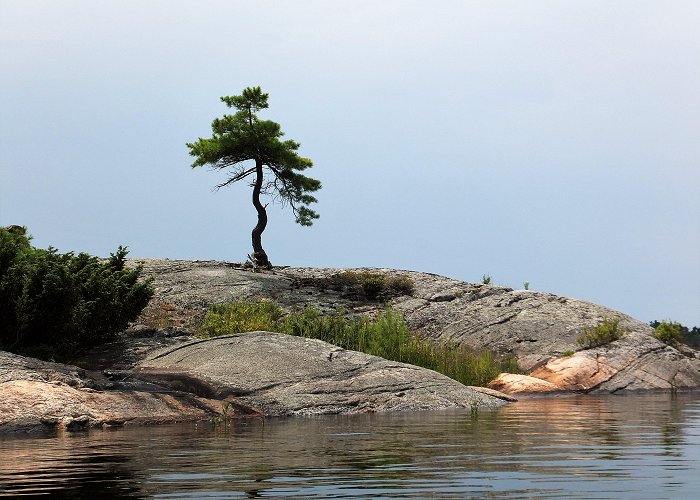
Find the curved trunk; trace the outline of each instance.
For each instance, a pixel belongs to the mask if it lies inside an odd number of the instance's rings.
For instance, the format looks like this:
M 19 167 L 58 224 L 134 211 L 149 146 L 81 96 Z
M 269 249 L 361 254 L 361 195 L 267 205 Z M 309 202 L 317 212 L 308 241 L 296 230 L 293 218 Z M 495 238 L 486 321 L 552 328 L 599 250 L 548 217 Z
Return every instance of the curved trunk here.
M 263 181 L 263 166 L 261 161 L 256 158 L 256 177 L 254 185 L 252 200 L 258 216 L 258 221 L 252 232 L 252 241 L 253 251 L 252 258 L 256 266 L 268 269 L 272 267 L 262 246 L 261 240 L 261 236 L 267 225 L 267 216 L 265 206 L 262 205 L 259 199 Z

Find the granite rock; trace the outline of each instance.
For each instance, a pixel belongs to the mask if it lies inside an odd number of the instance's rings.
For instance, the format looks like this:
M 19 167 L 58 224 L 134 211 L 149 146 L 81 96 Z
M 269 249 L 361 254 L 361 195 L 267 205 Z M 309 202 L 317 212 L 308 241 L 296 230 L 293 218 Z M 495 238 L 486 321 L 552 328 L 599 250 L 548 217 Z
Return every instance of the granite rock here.
M 186 343 L 155 353 L 140 363 L 134 371 L 134 376 L 151 382 L 196 392 L 202 396 L 220 399 L 233 397 L 243 405 L 255 408 L 265 415 L 349 414 L 353 413 L 499 406 L 511 399 L 492 391 L 482 391 L 478 388 L 467 387 L 439 373 L 422 368 L 340 348 L 322 341 L 269 332 L 251 332 Z
M 403 314 L 410 328 L 419 335 L 436 343 L 463 345 L 477 350 L 486 348 L 498 353 L 515 355 L 522 370 L 531 371 L 547 365 L 547 370 L 533 373 L 569 391 L 616 391 L 679 387 L 692 388 L 700 386 L 700 357 L 694 349 L 668 346 L 656 340 L 649 325 L 614 310 L 577 299 L 529 290 L 517 290 L 500 286 L 468 283 L 433 274 L 387 269 L 363 269 L 354 271 L 369 271 L 409 278 L 415 285 L 412 294 L 391 296 L 392 307 Z M 202 317 L 207 306 L 213 303 L 244 299 L 273 299 L 289 311 L 311 305 L 328 314 L 341 311 L 372 316 L 384 311 L 384 301 L 371 300 L 334 286 L 333 276 L 347 270 L 332 268 L 279 268 L 263 273 L 256 273 L 235 264 L 210 261 L 180 261 L 148 259 L 142 261 L 145 273 L 155 279 L 156 294 L 152 302 L 177 311 L 182 325 Z M 576 340 L 586 328 L 594 328 L 606 319 L 616 318 L 625 335 L 610 346 L 579 352 L 570 359 L 561 355 L 577 347 Z

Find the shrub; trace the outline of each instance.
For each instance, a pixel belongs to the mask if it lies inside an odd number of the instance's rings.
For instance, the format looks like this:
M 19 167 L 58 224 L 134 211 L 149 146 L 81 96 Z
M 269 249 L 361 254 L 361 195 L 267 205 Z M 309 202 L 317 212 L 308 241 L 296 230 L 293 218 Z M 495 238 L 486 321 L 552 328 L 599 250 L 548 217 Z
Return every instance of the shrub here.
M 0 349 L 44 358 L 63 359 L 78 349 L 109 341 L 140 313 L 153 294 L 150 280 L 139 281 L 142 268 L 125 269 L 126 248 L 121 247 L 105 261 L 82 253 L 76 255 L 71 252 L 62 254 L 50 247 L 46 250 L 32 248 L 29 237 L 22 233 L 0 228 Z
M 575 354 L 575 350 L 571 349 L 567 349 L 569 350 L 564 351 L 562 355 L 562 357 L 569 357 Z
M 619 319 L 614 318 L 612 319 L 605 318 L 602 323 L 592 329 L 584 327 L 583 331 L 583 335 L 577 338 L 577 343 L 581 348 L 586 349 L 605 345 L 621 338 L 624 332 L 619 326 Z
M 309 306 L 300 311 L 293 312 L 280 318 L 281 308 L 272 302 L 235 302 L 235 303 L 213 306 L 207 313 L 202 330 L 204 336 L 243 332 L 241 325 L 253 325 L 252 330 L 267 330 L 309 338 L 319 339 L 349 350 L 358 351 L 396 361 L 417 365 L 440 372 L 466 385 L 485 385 L 503 371 L 518 373 L 517 364 L 512 356 L 498 359 L 489 351 L 475 352 L 466 347 L 442 346 L 418 338 L 410 333 L 403 317 L 400 313 L 388 308 L 373 321 L 366 317 L 349 317 L 343 312 L 331 315 L 324 315 L 316 308 Z
M 482 277 L 482 284 L 487 285 L 491 284 L 491 281 L 492 279 L 490 275 L 484 274 Z
M 332 280 L 335 284 L 344 288 L 357 289 L 369 300 L 386 299 L 403 295 L 412 295 L 414 291 L 414 285 L 413 280 L 406 276 L 392 276 L 377 272 L 363 271 L 344 271 L 333 276 Z
M 683 335 L 681 323 L 669 321 L 661 321 L 655 328 L 655 337 L 659 340 L 667 344 L 670 344 L 682 341 Z

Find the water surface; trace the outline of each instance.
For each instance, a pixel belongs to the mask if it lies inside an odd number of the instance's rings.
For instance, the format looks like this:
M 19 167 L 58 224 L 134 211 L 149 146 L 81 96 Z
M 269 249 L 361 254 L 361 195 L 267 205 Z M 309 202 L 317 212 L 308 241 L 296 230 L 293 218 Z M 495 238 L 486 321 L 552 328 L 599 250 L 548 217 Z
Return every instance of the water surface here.
M 527 400 L 492 411 L 451 411 L 233 421 L 227 425 L 207 423 L 92 431 L 78 434 L 62 433 L 43 437 L 3 438 L 0 442 L 0 495 L 47 494 L 54 498 L 213 498 L 304 497 L 341 498 L 360 496 L 398 497 L 581 498 L 700 498 L 700 393 L 565 397 Z

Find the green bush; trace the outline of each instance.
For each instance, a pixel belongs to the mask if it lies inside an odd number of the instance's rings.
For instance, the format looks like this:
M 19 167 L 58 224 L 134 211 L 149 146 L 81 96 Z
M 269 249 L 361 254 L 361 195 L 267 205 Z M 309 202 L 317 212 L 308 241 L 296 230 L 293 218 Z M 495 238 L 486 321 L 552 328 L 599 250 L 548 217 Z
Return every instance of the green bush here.
M 414 282 L 408 276 L 393 276 L 377 272 L 365 271 L 344 271 L 333 276 L 332 281 L 343 288 L 356 289 L 362 293 L 368 300 L 389 299 L 397 296 L 406 295 L 412 295 L 414 291 Z
M 696 326 L 690 328 L 679 323 L 668 320 L 661 322 L 655 320 L 650 322 L 650 326 L 656 329 L 663 323 L 666 323 L 672 326 L 671 338 L 696 349 L 700 349 L 700 328 Z M 665 327 L 662 329 L 662 335 L 666 338 L 666 334 L 663 330 L 669 327 Z M 680 337 L 676 339 L 676 332 L 679 332 Z
M 127 326 L 128 322 L 135 319 L 151 298 L 153 291 L 149 280 L 139 281 L 142 268 L 125 269 L 126 248 L 121 247 L 105 261 L 85 254 L 59 253 L 53 247 L 45 250 L 32 247 L 26 233 L 0 228 L 0 349 L 48 359 L 64 360 L 78 349 L 108 341 Z
M 581 348 L 586 349 L 605 345 L 621 338 L 624 332 L 619 326 L 619 319 L 613 318 L 614 319 L 605 318 L 602 323 L 592 329 L 584 327 L 583 331 L 583 335 L 577 338 L 577 343 Z
M 466 385 L 485 385 L 503 371 L 519 373 L 514 357 L 498 359 L 489 351 L 475 352 L 465 347 L 441 346 L 418 338 L 410 333 L 402 315 L 388 308 L 374 320 L 364 317 L 348 317 L 343 313 L 324 315 L 317 309 L 310 306 L 282 317 L 280 306 L 271 302 L 236 302 L 211 307 L 208 311 L 200 334 L 206 337 L 255 330 L 266 330 L 309 338 L 319 339 L 349 350 L 358 351 L 396 361 L 403 362 L 435 370 Z
M 673 344 L 671 343 L 681 342 L 683 338 L 682 326 L 679 322 L 665 321 L 661 321 L 655 328 L 655 337 L 659 340 L 667 344 Z

